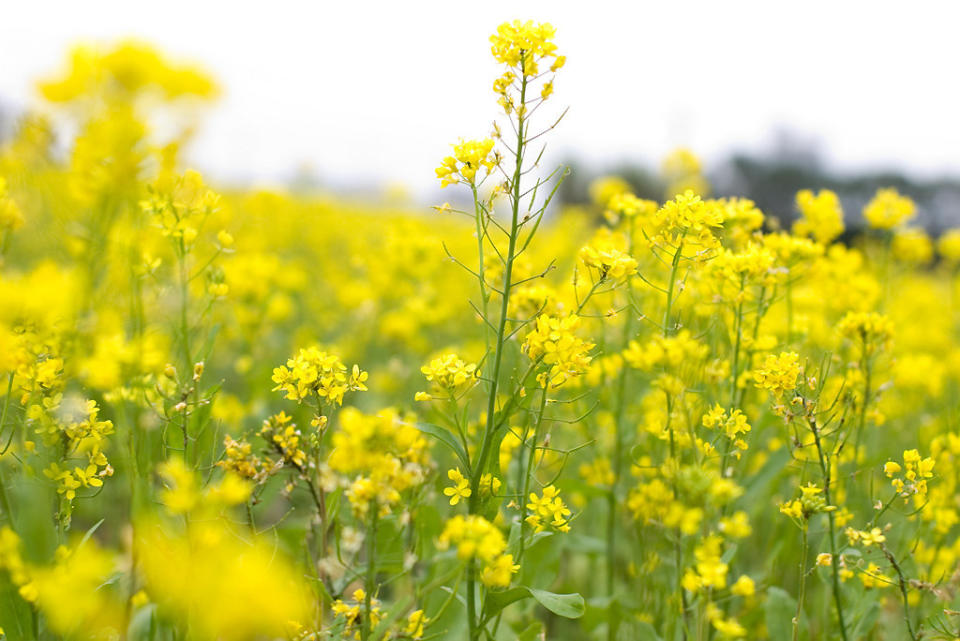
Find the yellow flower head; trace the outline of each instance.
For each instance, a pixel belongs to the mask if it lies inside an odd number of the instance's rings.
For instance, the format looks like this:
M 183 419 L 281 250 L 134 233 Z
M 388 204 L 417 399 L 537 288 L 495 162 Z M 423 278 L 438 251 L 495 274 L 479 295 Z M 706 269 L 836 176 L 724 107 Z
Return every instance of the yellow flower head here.
M 538 74 L 540 61 L 552 59 L 551 70 L 558 70 L 566 60 L 555 52 L 557 48 L 553 40 L 556 28 L 547 23 L 524 22 L 516 19 L 515 21 L 502 23 L 490 38 L 492 55 L 496 61 L 518 71 L 524 76 L 534 76 Z
M 833 191 L 827 190 L 821 190 L 815 195 L 811 190 L 802 190 L 796 194 L 796 203 L 802 217 L 794 223 L 793 228 L 794 233 L 800 236 L 808 236 L 825 245 L 830 243 L 844 231 L 844 215 L 839 199 Z
M 445 187 L 452 184 L 462 183 L 473 186 L 478 182 L 477 174 L 482 170 L 489 172 L 499 163 L 498 153 L 494 152 L 494 141 L 488 138 L 481 140 L 462 140 L 453 146 L 453 154 L 444 158 L 440 166 L 435 170 L 437 178 L 441 179 L 441 186 Z
M 864 207 L 863 214 L 870 227 L 883 230 L 889 230 L 909 220 L 915 215 L 916 207 L 914 203 L 910 198 L 900 195 L 896 189 L 890 188 L 881 188 L 876 193 L 872 200 Z

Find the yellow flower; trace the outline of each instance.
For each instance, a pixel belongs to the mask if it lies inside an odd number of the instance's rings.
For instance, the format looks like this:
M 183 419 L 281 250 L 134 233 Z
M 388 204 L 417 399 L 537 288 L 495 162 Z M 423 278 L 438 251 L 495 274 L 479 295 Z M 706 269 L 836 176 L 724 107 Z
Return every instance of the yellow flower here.
M 744 596 L 746 597 L 755 595 L 755 583 L 748 575 L 741 575 L 731 587 L 731 593 L 738 596 Z
M 486 498 L 496 496 L 502 485 L 501 481 L 490 473 L 486 473 L 481 476 L 479 483 L 479 488 L 480 496 Z
M 767 390 L 775 397 L 779 399 L 784 393 L 796 389 L 798 377 L 803 373 L 799 360 L 799 355 L 793 352 L 782 352 L 778 355 L 769 354 L 765 357 L 761 365 L 754 373 L 755 382 L 757 387 Z
M 458 557 L 462 560 L 476 559 L 481 562 L 481 580 L 489 587 L 507 587 L 513 574 L 520 568 L 514 564 L 512 555 L 505 553 L 507 543 L 501 531 L 488 521 L 479 515 L 458 515 L 447 521 L 436 545 L 441 549 L 446 549 L 452 544 L 457 546 Z
M 560 532 L 568 532 L 570 528 L 568 518 L 571 512 L 559 496 L 559 491 L 555 486 L 551 485 L 544 488 L 540 496 L 535 493 L 529 495 L 529 502 L 526 507 L 531 513 L 526 520 L 536 532 L 544 531 L 548 526 Z
M 484 584 L 489 587 L 504 588 L 509 587 L 513 574 L 517 572 L 520 566 L 513 563 L 513 557 L 509 553 L 498 557 L 482 569 L 481 574 L 481 579 Z
M 954 228 L 945 231 L 940 237 L 937 242 L 937 250 L 942 257 L 951 265 L 955 265 L 960 262 L 960 228 Z
M 865 207 L 863 211 L 864 217 L 870 226 L 877 229 L 887 230 L 892 229 L 912 218 L 915 214 L 916 207 L 911 199 L 900 195 L 896 189 L 889 188 L 883 189 L 878 190 L 873 198 Z
M 523 22 L 519 20 L 502 23 L 490 38 L 492 53 L 495 60 L 512 68 L 516 68 L 523 76 L 537 76 L 540 60 L 553 58 L 551 70 L 555 71 L 564 65 L 565 59 L 556 55 L 556 46 L 552 41 L 556 30 L 548 23 Z
M 364 383 L 368 376 L 355 365 L 349 377 L 346 373 L 347 368 L 338 357 L 323 351 L 316 347 L 311 347 L 300 350 L 295 357 L 287 360 L 286 365 L 274 368 L 272 380 L 277 385 L 272 389 L 284 391 L 287 399 L 300 402 L 314 395 L 320 402 L 338 406 L 342 404 L 345 393 L 349 391 L 363 391 L 367 389 Z
M 421 371 L 424 375 L 427 381 L 433 384 L 437 391 L 442 391 L 451 396 L 464 391 L 476 383 L 478 377 L 477 364 L 466 362 L 453 353 L 446 353 L 439 357 L 432 359 L 430 363 L 421 367 Z M 428 400 L 430 396 L 428 393 L 426 398 L 416 400 Z
M 477 174 L 482 169 L 490 172 L 499 162 L 498 156 L 494 151 L 494 141 L 490 138 L 481 140 L 462 140 L 453 146 L 453 155 L 445 157 L 440 165 L 435 171 L 436 175 L 441 181 L 442 187 L 460 183 L 475 185 L 477 181 Z
M 608 278 L 615 281 L 620 280 L 636 272 L 637 266 L 637 261 L 628 255 L 612 247 L 602 247 L 598 248 L 588 245 L 581 249 L 579 255 L 580 259 L 587 267 L 596 269 L 599 273 L 599 279 L 604 280 Z
M 534 329 L 527 334 L 522 349 L 530 359 L 542 359 L 543 363 L 551 367 L 548 372 L 540 373 L 538 380 L 543 387 L 558 387 L 571 378 L 576 377 L 585 372 L 592 358 L 588 355 L 595 345 L 583 340 L 574 333 L 580 322 L 579 316 L 571 315 L 563 317 L 555 317 L 543 314 L 537 317 Z
M 408 615 L 407 622 L 404 631 L 405 635 L 416 641 L 422 638 L 424 634 L 424 627 L 431 620 L 424 615 L 424 610 L 419 609 L 412 612 Z
M 465 499 L 470 497 L 472 493 L 469 480 L 463 476 L 459 468 L 448 470 L 447 476 L 455 485 L 443 489 L 443 493 L 450 498 L 449 502 L 451 506 L 457 505 L 462 498 Z
M 844 232 L 844 224 L 843 211 L 837 195 L 833 191 L 827 190 L 821 190 L 815 196 L 811 190 L 801 190 L 796 196 L 797 206 L 801 213 L 801 218 L 794 223 L 793 228 L 794 233 L 801 236 L 811 236 L 818 242 L 826 245 Z

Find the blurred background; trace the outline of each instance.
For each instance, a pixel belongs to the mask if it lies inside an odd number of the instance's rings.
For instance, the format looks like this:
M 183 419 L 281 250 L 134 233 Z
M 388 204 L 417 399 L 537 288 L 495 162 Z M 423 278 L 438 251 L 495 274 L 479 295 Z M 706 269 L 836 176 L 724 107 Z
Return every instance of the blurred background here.
M 696 154 L 715 195 L 745 195 L 768 213 L 789 220 L 794 214 L 794 194 L 803 188 L 836 190 L 856 227 L 861 207 L 881 185 L 894 187 L 918 201 L 919 222 L 934 232 L 959 221 L 960 208 L 960 132 L 955 64 L 960 52 L 955 36 L 960 7 L 956 2 L 914 2 L 906 13 L 900 3 L 836 2 L 775 3 L 761 0 L 734 2 L 489 2 L 479 3 L 187 2 L 141 3 L 101 0 L 73 3 L 36 0 L 3 4 L 0 14 L 0 137 L 11 136 L 22 113 L 45 110 L 36 81 L 63 74 L 70 48 L 79 42 L 108 47 L 130 38 L 150 44 L 172 60 L 195 64 L 218 82 L 218 99 L 195 113 L 185 158 L 215 184 L 319 189 L 368 198 L 402 199 L 421 206 L 451 198 L 439 189 L 432 170 L 457 138 L 486 135 L 498 110 L 491 88 L 497 66 L 482 52 L 495 25 L 517 17 L 551 22 L 568 63 L 555 84 L 556 100 L 571 109 L 552 137 L 545 163 L 566 163 L 574 169 L 561 194 L 567 203 L 587 201 L 590 182 L 605 174 L 623 175 L 641 197 L 662 198 L 661 163 L 677 147 Z

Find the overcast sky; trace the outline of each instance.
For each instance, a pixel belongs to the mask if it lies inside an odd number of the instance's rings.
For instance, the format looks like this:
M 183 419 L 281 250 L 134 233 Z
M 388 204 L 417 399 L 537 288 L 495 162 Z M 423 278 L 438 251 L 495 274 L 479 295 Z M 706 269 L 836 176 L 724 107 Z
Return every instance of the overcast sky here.
M 828 160 L 839 169 L 900 168 L 923 176 L 960 171 L 960 37 L 960 2 L 809 1 L 789 3 L 768 0 L 711 2 L 641 1 L 332 2 L 173 0 L 151 3 L 127 0 L 0 0 L 0 101 L 20 108 L 34 102 L 33 79 L 61 68 L 68 46 L 78 41 L 113 41 L 131 35 L 154 43 L 173 58 L 202 62 L 219 80 L 226 92 L 208 115 L 190 156 L 191 163 L 216 178 L 259 182 L 283 179 L 308 162 L 325 182 L 343 185 L 397 181 L 424 195 L 433 188 L 433 169 L 456 137 L 485 135 L 498 110 L 490 88 L 497 71 L 489 56 L 488 35 L 504 20 L 519 18 L 552 22 L 557 29 L 556 42 L 569 61 L 557 79 L 554 100 L 572 108 L 552 139 L 554 153 L 574 152 L 590 161 L 610 163 L 630 158 L 654 162 L 676 145 L 690 146 L 710 163 L 735 148 L 764 149 L 777 129 L 788 128 L 820 143 Z

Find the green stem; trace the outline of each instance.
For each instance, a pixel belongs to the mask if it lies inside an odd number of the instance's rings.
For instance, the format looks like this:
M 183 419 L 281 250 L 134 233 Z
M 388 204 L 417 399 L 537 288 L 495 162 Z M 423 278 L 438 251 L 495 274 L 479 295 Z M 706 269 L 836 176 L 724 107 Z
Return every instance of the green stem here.
M 739 296 L 741 299 L 738 303 L 736 312 L 735 325 L 735 339 L 732 357 L 732 368 L 730 402 L 730 412 L 737 406 L 739 367 L 739 359 L 741 348 L 743 329 L 743 302 L 742 298 L 744 291 L 746 275 L 742 275 L 740 285 Z M 726 477 L 727 464 L 729 452 L 729 444 L 725 444 L 724 450 L 721 459 L 720 471 L 722 477 Z
M 482 223 L 482 217 L 483 213 L 475 184 L 471 184 L 472 195 L 474 201 L 476 230 L 477 238 L 479 287 L 480 291 L 482 309 L 484 318 L 484 334 L 487 350 L 489 350 L 490 344 L 490 340 L 489 329 L 487 324 L 489 295 L 486 288 L 485 279 L 484 238 L 485 232 Z
M 519 214 L 525 130 L 523 114 L 528 77 L 524 74 L 521 84 L 520 101 L 520 109 L 518 113 L 516 159 L 512 181 L 511 210 L 511 224 L 505 261 L 502 290 L 502 297 L 489 390 L 485 428 L 479 453 L 472 470 L 471 495 L 468 504 L 469 514 L 477 514 L 480 507 L 480 481 L 485 471 L 492 446 L 496 429 L 496 408 L 500 377 L 507 332 L 508 310 L 512 285 L 512 274 L 519 228 Z M 470 641 L 475 641 L 480 637 L 476 611 L 476 569 L 475 562 L 471 561 L 468 569 L 467 584 L 467 606 Z
M 683 242 L 683 237 L 682 235 L 680 241 L 672 260 L 671 269 L 667 291 L 667 296 L 663 324 L 662 329 L 664 337 L 670 336 L 671 331 L 670 320 L 674 298 L 674 290 L 678 269 L 680 259 L 682 254 Z
M 796 614 L 793 620 L 792 641 L 798 641 L 800 622 L 803 612 L 805 595 L 808 553 L 808 530 L 807 523 L 804 521 L 802 529 L 802 544 L 800 568 L 800 574 L 799 589 Z
M 854 465 L 859 457 L 859 451 L 862 435 L 865 429 L 867 412 L 871 392 L 872 376 L 872 368 L 870 358 L 867 352 L 868 346 L 866 337 L 863 337 L 862 350 L 862 358 L 861 362 L 864 373 L 864 382 L 863 397 L 860 410 L 854 450 Z
M 792 342 L 793 332 L 793 308 L 792 285 L 792 279 L 789 273 L 786 283 L 786 310 L 787 324 L 786 343 L 789 344 Z
M 13 525 L 13 515 L 9 498 L 6 481 L 3 475 L 2 462 L 0 460 L 0 507 L 2 507 L 3 513 L 10 525 Z M 0 416 L 0 434 L 1 436 L 5 427 L 11 397 L 14 378 L 14 372 L 11 371 L 8 378 L 8 384 L 2 412 Z
M 362 641 L 368 641 L 372 630 L 372 602 L 376 579 L 376 565 L 375 561 L 376 549 L 376 539 L 379 511 L 380 510 L 375 500 L 371 506 L 372 511 L 371 524 L 367 540 L 367 567 L 364 605 L 364 619 L 361 634 Z
M 193 367 L 190 343 L 190 333 L 188 313 L 189 299 L 189 272 L 186 255 L 187 250 L 184 242 L 181 237 L 179 245 L 180 330 L 182 345 L 182 355 L 183 361 L 180 376 L 182 381 L 190 380 L 195 386 L 197 382 L 192 380 L 193 374 Z M 186 464 L 190 465 L 189 448 L 189 415 L 188 408 L 184 408 L 182 420 L 183 459 Z M 183 403 L 187 401 L 185 396 Z
M 681 607 L 682 639 L 687 639 L 686 621 L 688 617 L 686 596 L 682 585 L 683 565 L 682 532 L 678 527 L 675 531 L 674 556 L 676 568 L 676 586 L 677 592 L 680 596 Z M 681 236 L 680 242 L 673 257 L 667 291 L 667 297 L 662 330 L 664 339 L 671 334 L 671 317 L 674 298 L 674 289 L 683 247 L 683 236 Z M 676 456 L 676 443 L 671 419 L 672 411 L 672 400 L 667 393 L 667 427 L 669 434 L 669 445 L 670 459 L 672 464 L 679 466 Z M 674 498 L 678 498 L 678 489 L 674 472 L 673 488 Z
M 472 558 L 468 561 L 466 593 L 467 607 L 468 637 L 472 641 L 476 641 L 479 637 L 479 632 L 476 611 L 476 560 Z
M 529 450 L 527 463 L 525 469 L 523 489 L 521 496 L 521 519 L 520 523 L 521 535 L 519 538 L 519 548 L 516 563 L 519 564 L 525 550 L 525 538 L 522 534 L 527 514 L 526 502 L 530 491 L 530 483 L 533 476 L 535 458 L 547 397 L 547 390 L 543 387 L 539 411 L 533 433 L 533 439 Z
M 907 583 L 901 568 L 893 554 L 886 547 L 881 544 L 881 548 L 884 554 L 897 574 L 898 580 L 898 585 L 902 599 L 904 611 L 904 618 L 910 637 L 913 641 L 917 641 L 918 638 L 913 628 L 907 591 Z
M 828 521 L 828 532 L 831 556 L 832 582 L 833 597 L 837 613 L 840 630 L 843 641 L 848 641 L 841 594 L 838 568 L 840 560 L 836 552 L 836 530 L 834 516 L 834 511 L 828 511 L 827 515 Z M 824 497 L 827 505 L 832 505 L 831 496 L 831 474 L 829 461 L 824 451 L 818 427 L 815 420 L 809 419 L 809 426 L 814 436 L 820 466 L 824 484 Z
M 469 512 L 474 515 L 479 505 L 479 485 L 486 466 L 492 444 L 495 421 L 496 404 L 505 343 L 509 300 L 512 284 L 512 274 L 518 230 L 524 139 L 524 120 L 522 115 L 518 116 L 516 161 L 512 185 L 512 220 L 503 278 L 502 297 L 496 340 L 496 344 L 487 405 L 486 425 L 481 446 L 471 484 L 472 493 L 469 503 Z M 525 95 L 527 80 L 525 76 L 521 85 L 520 108 L 525 104 Z
M 622 424 L 624 410 L 626 402 L 626 386 L 629 369 L 626 364 L 622 364 L 617 386 L 617 398 L 614 413 L 614 442 L 612 467 L 613 479 L 608 496 L 608 503 L 606 541 L 606 590 L 611 599 L 612 608 L 615 585 L 616 555 L 617 493 L 622 473 L 624 445 L 623 441 L 624 431 Z M 614 610 L 611 609 L 610 618 L 608 625 L 608 640 L 613 641 L 616 636 L 618 625 Z M 626 348 L 631 332 L 631 318 L 629 314 L 625 320 L 621 344 Z

